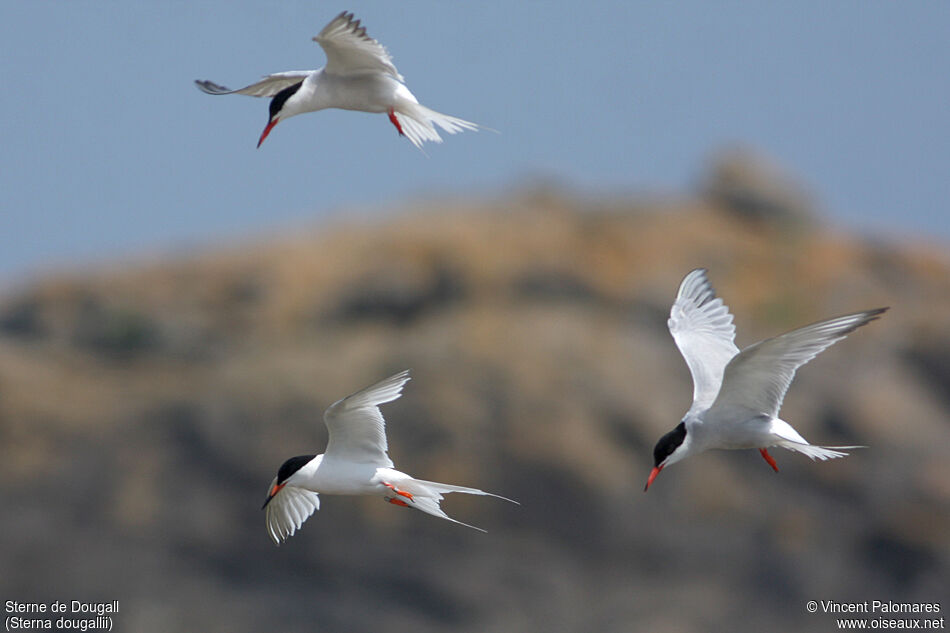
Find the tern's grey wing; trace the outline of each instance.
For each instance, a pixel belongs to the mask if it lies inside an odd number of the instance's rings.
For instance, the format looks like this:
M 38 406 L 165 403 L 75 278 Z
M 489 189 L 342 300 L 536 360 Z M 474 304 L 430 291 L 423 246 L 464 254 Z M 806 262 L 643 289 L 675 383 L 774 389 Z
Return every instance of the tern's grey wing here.
M 402 77 L 397 70 L 388 51 L 378 41 L 367 35 L 365 27 L 361 26 L 359 20 L 355 20 L 353 14 L 344 11 L 328 24 L 313 40 L 322 46 L 327 56 L 327 63 L 324 70 L 328 73 L 338 75 L 348 75 L 372 72 L 380 72 L 388 74 L 401 81 Z
M 205 93 L 215 95 L 240 94 L 257 97 L 272 97 L 282 90 L 305 80 L 313 71 L 286 71 L 265 76 L 262 80 L 237 90 L 233 90 L 207 80 L 195 80 L 195 84 Z
M 378 405 L 392 401 L 400 397 L 403 386 L 410 379 L 409 371 L 405 370 L 338 401 L 329 407 L 325 413 L 324 419 L 329 432 L 329 440 L 324 459 L 338 459 L 361 463 L 370 463 L 381 467 L 392 468 L 393 464 L 387 453 L 388 447 L 385 431 L 385 422 Z
M 668 327 L 691 372 L 694 385 L 693 404 L 690 410 L 707 408 L 711 405 L 719 391 L 725 367 L 739 351 L 734 342 L 735 328 L 732 315 L 722 299 L 717 298 L 704 269 L 697 269 L 690 272 L 682 281 L 668 321 Z
M 266 506 L 266 522 L 268 534 L 277 545 L 294 534 L 302 525 L 319 507 L 319 495 L 315 492 L 294 486 L 287 485 L 280 489 Z M 272 483 L 271 488 L 276 484 L 276 477 Z
M 779 336 L 761 341 L 745 349 L 731 360 L 725 370 L 721 389 L 706 418 L 713 419 L 732 417 L 728 415 L 718 415 L 740 410 L 756 415 L 777 416 L 786 392 L 798 368 L 831 345 L 841 340 L 856 329 L 878 318 L 888 308 L 881 308 L 830 319 L 800 328 Z

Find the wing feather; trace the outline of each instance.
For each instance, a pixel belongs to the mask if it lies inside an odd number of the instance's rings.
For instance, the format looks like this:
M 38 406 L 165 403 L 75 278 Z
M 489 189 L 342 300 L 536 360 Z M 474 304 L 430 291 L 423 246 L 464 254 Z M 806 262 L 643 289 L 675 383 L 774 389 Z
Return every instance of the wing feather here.
M 331 74 L 344 75 L 377 72 L 387 73 L 400 81 L 404 80 L 393 64 L 390 54 L 378 41 L 367 35 L 365 27 L 361 26 L 352 13 L 344 11 L 328 24 L 313 40 L 323 48 L 327 57 L 327 62 L 324 71 Z
M 323 416 L 329 432 L 329 441 L 325 454 L 326 458 L 339 459 L 360 463 L 370 463 L 382 467 L 392 468 L 393 464 L 387 453 L 388 447 L 385 431 L 385 422 L 378 405 L 393 401 L 400 397 L 404 385 L 410 379 L 409 370 L 405 370 L 338 401 L 329 407 Z
M 313 513 L 320 508 L 319 495 L 312 491 L 289 485 L 282 488 L 266 506 L 266 522 L 268 533 L 273 541 L 278 545 L 283 541 L 292 536 Z M 276 483 L 276 477 L 272 485 Z
M 798 369 L 828 347 L 844 338 L 856 329 L 880 317 L 889 308 L 880 308 L 821 321 L 757 343 L 745 349 L 731 360 L 726 367 L 721 389 L 707 417 L 714 420 L 718 414 L 742 410 L 758 415 L 777 417 L 788 388 Z
M 305 80 L 314 71 L 303 70 L 299 71 L 288 71 L 271 74 L 266 76 L 260 81 L 240 89 L 234 90 L 207 80 L 194 80 L 197 87 L 207 94 L 215 95 L 240 94 L 257 97 L 272 97 L 282 90 Z
M 694 269 L 682 281 L 668 321 L 668 327 L 691 372 L 694 385 L 693 404 L 690 410 L 707 408 L 715 399 L 720 387 L 726 365 L 739 351 L 734 342 L 735 334 L 733 316 L 721 299 L 716 297 L 715 291 L 707 278 L 705 269 Z

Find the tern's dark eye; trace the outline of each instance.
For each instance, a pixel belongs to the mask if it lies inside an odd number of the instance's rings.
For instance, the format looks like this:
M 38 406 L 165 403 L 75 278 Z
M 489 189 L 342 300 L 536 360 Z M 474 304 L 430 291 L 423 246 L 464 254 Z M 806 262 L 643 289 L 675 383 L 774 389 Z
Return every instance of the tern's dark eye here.
M 681 421 L 673 430 L 662 436 L 655 446 L 654 451 L 655 466 L 658 466 L 682 444 L 686 436 L 686 431 L 685 424 Z

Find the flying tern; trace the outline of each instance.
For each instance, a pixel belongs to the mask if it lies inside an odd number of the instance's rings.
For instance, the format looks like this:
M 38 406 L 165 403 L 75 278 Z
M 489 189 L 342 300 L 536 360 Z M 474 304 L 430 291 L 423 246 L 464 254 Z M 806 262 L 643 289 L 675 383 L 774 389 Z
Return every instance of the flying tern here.
M 329 441 L 324 454 L 292 457 L 284 462 L 272 482 L 262 509 L 266 510 L 267 532 L 277 545 L 295 533 L 320 505 L 319 494 L 348 495 L 378 495 L 394 505 L 412 508 L 481 531 L 485 530 L 450 518 L 439 506 L 444 494 L 455 492 L 490 496 L 517 503 L 513 500 L 476 489 L 416 479 L 395 469 L 389 456 L 384 420 L 378 405 L 393 401 L 400 397 L 403 387 L 410 377 L 407 369 L 338 401 L 325 410 L 324 419 L 329 432 Z
M 323 48 L 327 58 L 326 65 L 318 70 L 284 71 L 267 75 L 260 81 L 235 91 L 204 79 L 195 81 L 199 89 L 211 95 L 238 94 L 271 98 L 268 122 L 257 143 L 258 148 L 278 122 L 299 114 L 331 108 L 387 114 L 398 132 L 420 149 L 424 141 L 441 142 L 436 126 L 451 134 L 466 130 L 479 130 L 481 126 L 466 120 L 437 112 L 421 105 L 404 83 L 404 78 L 397 70 L 388 51 L 376 40 L 370 37 L 351 12 L 343 12 L 331 21 L 313 40 Z
M 821 321 L 757 343 L 739 351 L 734 342 L 735 328 L 732 315 L 722 299 L 717 298 L 703 268 L 690 272 L 682 281 L 668 321 L 668 327 L 691 372 L 694 386 L 693 403 L 680 423 L 658 441 L 654 449 L 654 466 L 647 480 L 645 492 L 664 468 L 687 457 L 709 449 L 741 449 L 758 448 L 762 456 L 776 472 L 779 468 L 767 449 L 776 446 L 801 453 L 813 459 L 824 460 L 847 456 L 843 450 L 861 448 L 857 446 L 817 446 L 810 444 L 789 424 L 778 417 L 781 404 L 798 368 L 822 351 L 860 327 L 880 317 L 888 308 L 870 310 Z

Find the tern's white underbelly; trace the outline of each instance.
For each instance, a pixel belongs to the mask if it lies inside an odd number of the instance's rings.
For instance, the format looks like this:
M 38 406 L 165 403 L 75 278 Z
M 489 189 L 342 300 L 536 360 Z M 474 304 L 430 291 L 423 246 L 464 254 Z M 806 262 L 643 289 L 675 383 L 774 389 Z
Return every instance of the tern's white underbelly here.
M 338 76 L 323 74 L 320 78 L 317 89 L 320 94 L 320 100 L 324 102 L 326 107 L 369 112 L 385 112 L 395 105 L 397 89 L 403 85 L 389 76 L 377 74 L 350 76 Z
M 321 494 L 329 494 L 344 495 L 355 494 L 362 495 L 383 493 L 384 489 L 381 485 L 377 476 L 378 465 L 372 464 L 367 464 L 330 460 L 324 459 L 306 483 L 305 487 Z

